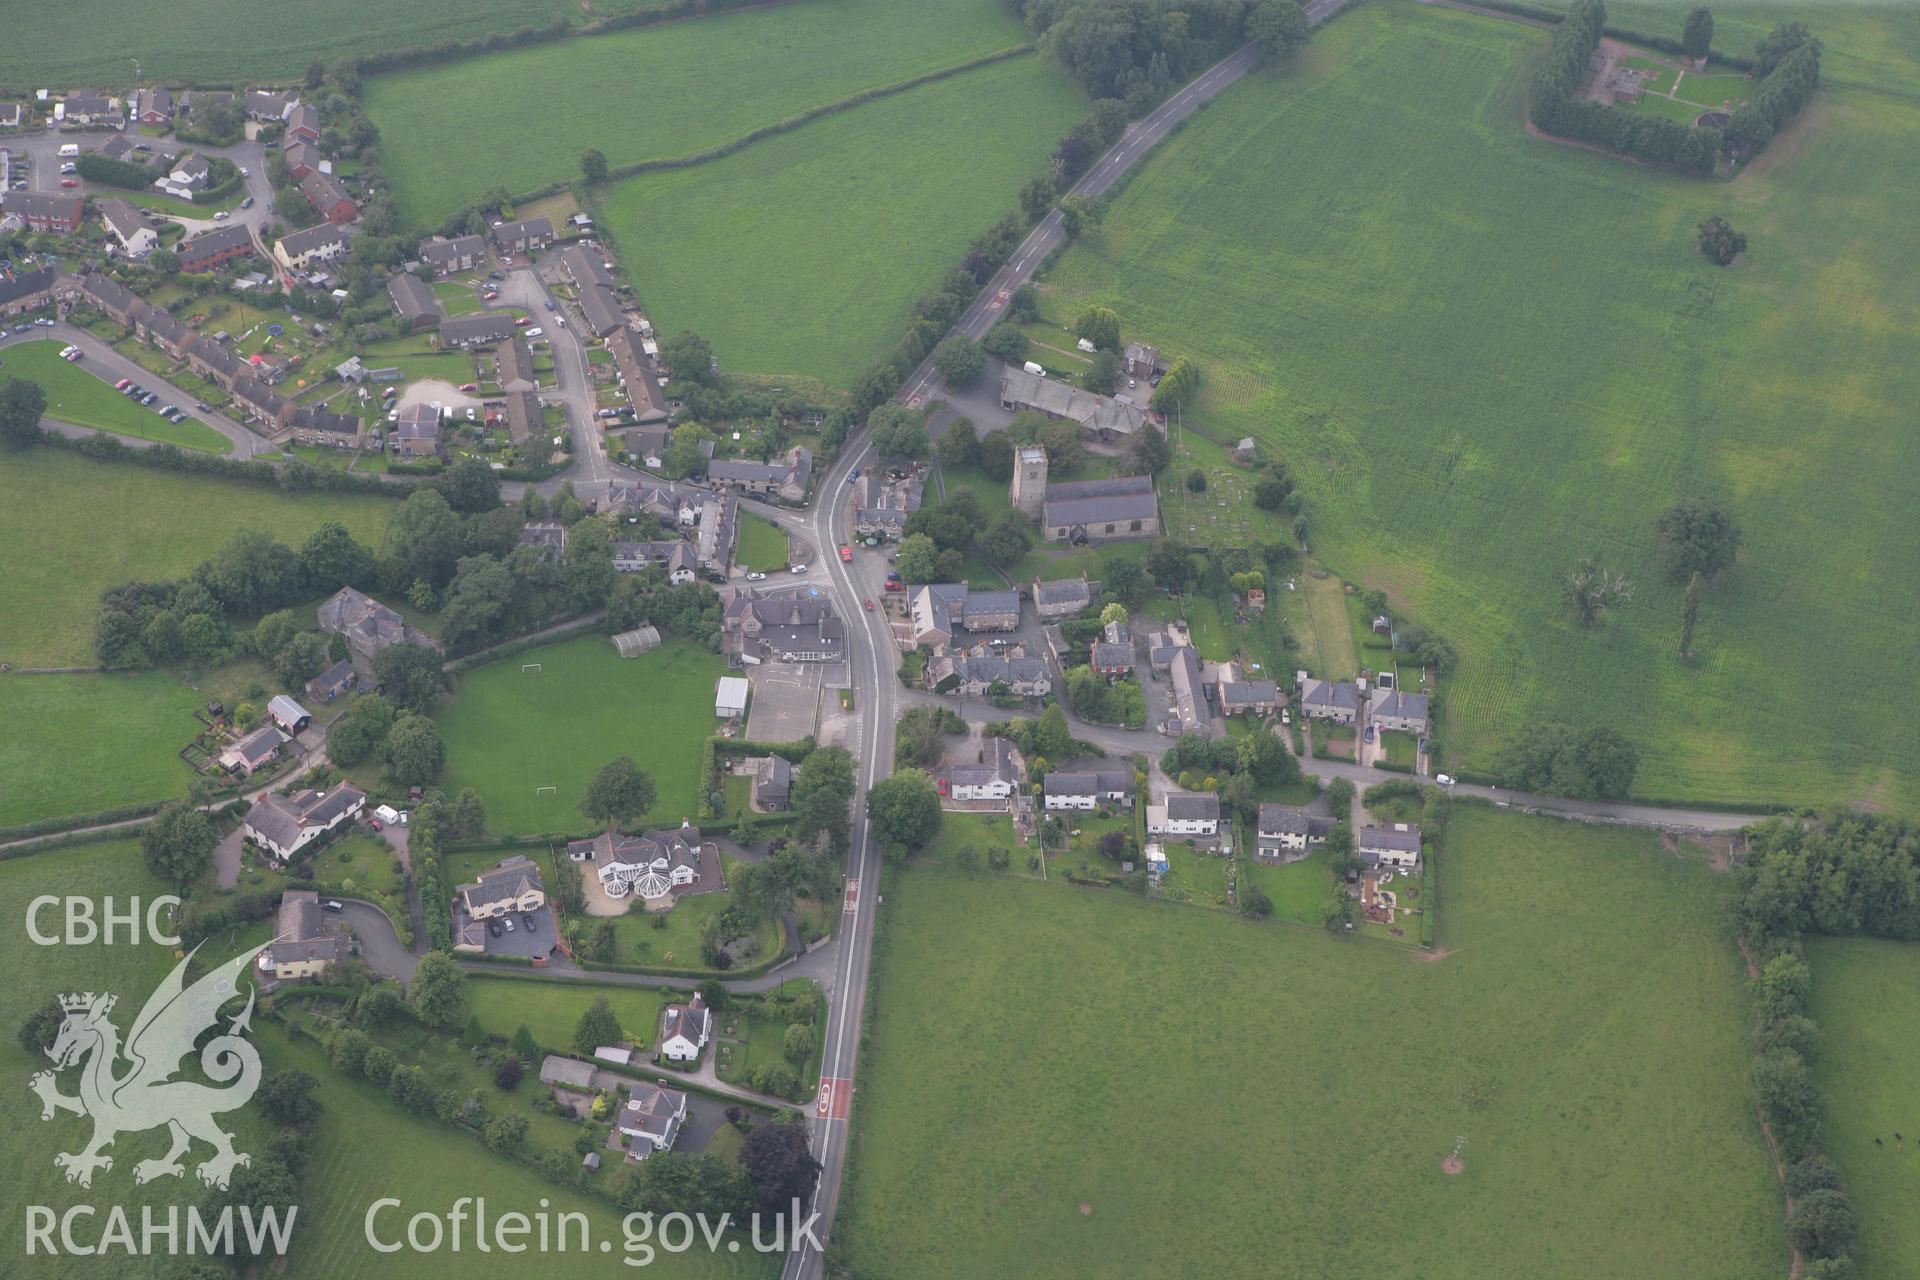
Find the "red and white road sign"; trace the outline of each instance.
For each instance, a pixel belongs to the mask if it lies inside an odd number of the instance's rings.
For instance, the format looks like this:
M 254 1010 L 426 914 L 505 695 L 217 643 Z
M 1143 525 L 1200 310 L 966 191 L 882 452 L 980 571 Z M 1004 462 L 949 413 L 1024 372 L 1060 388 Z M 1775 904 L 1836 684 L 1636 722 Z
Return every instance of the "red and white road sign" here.
M 816 1117 L 824 1119 L 847 1119 L 850 1111 L 851 1080 L 839 1078 L 823 1078 L 816 1107 Z
M 989 303 L 989 310 L 997 311 L 1004 308 L 1010 298 L 1010 289 L 1004 287 L 997 291 Z
M 845 892 L 844 907 L 845 913 L 852 914 L 856 912 L 859 892 L 859 879 L 857 877 L 848 879 Z

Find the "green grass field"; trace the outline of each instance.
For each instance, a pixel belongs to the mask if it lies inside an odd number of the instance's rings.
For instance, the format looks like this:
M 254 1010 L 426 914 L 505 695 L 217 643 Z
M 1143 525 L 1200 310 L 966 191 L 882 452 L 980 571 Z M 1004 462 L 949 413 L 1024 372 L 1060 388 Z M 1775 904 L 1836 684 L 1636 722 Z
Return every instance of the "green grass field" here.
M 658 327 L 696 330 L 712 343 L 723 367 L 736 372 L 809 374 L 841 387 L 898 340 L 913 302 L 958 261 L 968 242 L 1014 205 L 1016 194 L 1085 107 L 1079 91 L 1037 57 L 1019 57 L 852 109 L 694 168 L 641 175 L 617 185 L 596 214 Z
M 523 1022 L 542 1049 L 563 1054 L 571 1053 L 574 1027 L 596 998 L 605 995 L 621 1023 L 624 1034 L 636 1044 L 650 1047 L 656 1042 L 661 1008 L 667 997 L 662 991 L 624 986 L 542 981 L 475 975 L 470 983 L 470 1007 L 490 1034 L 508 1040 Z
M 1807 950 L 1814 977 L 1814 1015 L 1822 1032 L 1815 1067 L 1825 1102 L 1823 1121 L 1828 1141 L 1861 1219 L 1861 1243 L 1855 1254 L 1864 1280 L 1887 1280 L 1920 1272 L 1920 1220 L 1912 1210 L 1920 1191 L 1920 1082 L 1913 1065 L 1920 1048 L 1920 945 L 1869 939 L 1811 939 Z M 1904 1134 L 1906 1151 L 1899 1150 L 1893 1134 Z
M 0 1154 L 0 1194 L 10 1206 L 46 1205 L 60 1212 L 75 1204 L 122 1205 L 138 1224 L 141 1205 L 165 1208 L 200 1203 L 204 1189 L 190 1171 L 182 1180 L 163 1179 L 141 1186 L 132 1177 L 135 1162 L 165 1153 L 165 1136 L 155 1131 L 122 1134 L 112 1149 L 114 1168 L 97 1174 L 89 1191 L 69 1185 L 51 1159 L 55 1152 L 80 1150 L 92 1128 L 90 1121 L 66 1113 L 42 1122 L 40 1102 L 26 1087 L 31 1074 L 49 1064 L 21 1049 L 12 1032 L 42 1001 L 69 992 L 108 991 L 120 997 L 112 1018 L 124 1037 L 155 984 L 171 968 L 171 954 L 154 944 L 128 945 L 123 931 L 112 945 L 34 945 L 26 930 L 25 905 L 41 894 L 90 898 L 98 914 L 110 896 L 120 912 L 135 895 L 147 902 L 170 889 L 146 872 L 134 840 L 122 840 L 77 846 L 0 863 L 0 899 L 13 907 L 7 927 L 0 931 L 0 956 L 12 976 L 0 994 L 0 1021 L 10 1030 L 0 1047 L 0 1067 L 14 1086 L 0 1091 L 0 1122 L 14 1137 Z M 29 1280 L 64 1280 L 98 1272 L 98 1266 L 74 1257 L 26 1256 L 20 1216 L 14 1215 L 0 1231 L 9 1276 Z M 116 1253 L 113 1274 L 132 1280 L 155 1280 L 175 1274 L 178 1260 L 162 1254 L 142 1257 Z M 249 1108 L 220 1117 L 240 1150 L 257 1151 L 267 1130 L 262 1120 Z M 56 935 L 63 931 L 61 910 L 57 905 L 38 916 L 39 929 Z M 62 1093 L 74 1094 L 79 1072 L 67 1071 L 61 1078 Z M 196 1145 L 196 1161 L 207 1150 Z
M 735 554 L 736 563 L 748 569 L 772 572 L 785 569 L 789 566 L 788 555 L 788 537 L 784 531 L 767 519 L 744 513 L 740 523 L 740 535 Z
M 92 664 L 92 631 L 100 591 L 124 581 L 184 575 L 215 551 L 239 528 L 264 529 L 297 548 L 321 522 L 340 520 L 365 544 L 378 548 L 394 503 L 380 496 L 329 494 L 288 495 L 269 489 L 206 478 L 168 474 L 133 465 L 114 465 L 44 449 L 9 456 L 0 472 L 0 542 L 9 552 L 0 568 L 0 660 L 19 666 L 64 666 Z
M 76 86 L 96 81 L 123 93 L 132 58 L 138 57 L 146 79 L 192 79 L 218 85 L 298 82 L 313 59 L 325 61 L 545 24 L 558 19 L 583 21 L 590 10 L 574 0 L 406 0 L 371 13 L 355 0 L 319 0 L 265 24 L 258 23 L 258 9 L 244 0 L 204 0 L 174 15 L 163 29 L 145 29 L 146 8 L 136 0 L 110 0 L 83 10 L 39 5 L 9 14 L 8 39 L 0 49 L 0 83 L 17 86 L 40 85 Z M 595 17 L 634 10 L 652 0 L 594 0 L 590 11 Z
M 1744 967 L 1720 922 L 1732 886 L 1641 833 L 1584 828 L 1460 806 L 1443 855 L 1445 957 L 1424 961 L 1401 949 L 1071 886 L 914 867 L 890 883 L 863 1058 L 852 1179 L 835 1236 L 855 1274 L 1470 1277 L 1748 1277 L 1785 1271 L 1779 1195 L 1741 1078 L 1746 1067 Z M 1464 1135 L 1465 1175 L 1448 1178 L 1440 1165 Z M 995 963 L 954 964 L 955 954 L 997 958 Z
M 1401 612 L 1455 642 L 1462 659 L 1446 707 L 1447 764 L 1485 767 L 1506 735 L 1539 720 L 1613 724 L 1641 746 L 1640 792 L 1682 799 L 1920 802 L 1920 684 L 1900 678 L 1902 643 L 1888 620 L 1920 612 L 1920 589 L 1905 568 L 1920 557 L 1920 526 L 1907 516 L 1920 467 L 1902 408 L 1920 398 L 1920 365 L 1908 358 L 1920 312 L 1920 225 L 1911 220 L 1920 104 L 1853 89 L 1823 91 L 1805 118 L 1732 184 L 1668 175 L 1530 138 L 1521 127 L 1523 79 L 1543 39 L 1537 29 L 1411 3 L 1387 3 L 1346 14 L 1319 34 L 1302 70 L 1243 81 L 1167 143 L 1119 197 L 1098 231 L 1064 257 L 1051 285 L 1058 315 L 1095 301 L 1116 307 L 1130 335 L 1199 359 L 1207 376 L 1196 415 L 1223 439 L 1253 434 L 1300 479 L 1317 558 L 1350 580 L 1385 589 Z M 1676 658 L 1682 596 L 1652 565 L 1654 518 L 1682 494 L 1724 501 L 1747 534 L 1739 565 L 1706 596 L 1692 664 Z M 1589 553 L 1634 581 L 1634 601 L 1590 634 L 1563 615 L 1557 580 Z M 1719 211 L 1752 237 L 1749 257 L 1723 271 L 1698 256 L 1694 226 Z
M 601 149 L 612 165 L 690 155 L 867 89 L 890 85 L 1023 43 L 1026 37 L 1011 13 L 993 0 L 806 0 L 797 3 L 526 49 L 370 78 L 363 97 L 382 134 L 382 147 L 402 212 L 431 224 L 497 184 L 517 193 L 579 175 L 579 154 L 587 146 Z M 524 101 L 562 84 L 594 109 L 528 113 Z M 488 163 L 472 165 L 475 144 L 484 144 Z
M 595 773 L 611 759 L 630 755 L 656 782 L 657 802 L 647 821 L 674 826 L 695 814 L 702 741 L 714 732 L 713 701 L 715 681 L 725 670 L 717 657 L 686 642 L 670 640 L 651 653 L 623 661 L 604 637 L 588 636 L 529 650 L 462 674 L 455 695 L 436 718 L 449 750 L 444 786 L 450 795 L 474 785 L 485 803 L 488 831 L 498 834 L 580 831 L 592 825 L 576 807 Z M 540 786 L 557 787 L 555 794 L 535 794 Z M 541 663 L 541 671 L 521 671 L 526 663 Z
M 207 699 L 178 677 L 166 672 L 24 675 L 0 676 L 0 721 L 9 727 L 0 741 L 0 827 L 183 796 L 194 774 L 176 755 L 203 727 L 191 716 Z
M 228 453 L 232 442 L 195 418 L 178 426 L 114 390 L 111 382 L 103 380 L 82 363 L 71 363 L 58 356 L 65 343 L 50 340 L 16 345 L 0 351 L 0 381 L 16 377 L 39 383 L 47 398 L 47 418 L 213 453 Z M 191 404 L 180 406 L 191 412 Z

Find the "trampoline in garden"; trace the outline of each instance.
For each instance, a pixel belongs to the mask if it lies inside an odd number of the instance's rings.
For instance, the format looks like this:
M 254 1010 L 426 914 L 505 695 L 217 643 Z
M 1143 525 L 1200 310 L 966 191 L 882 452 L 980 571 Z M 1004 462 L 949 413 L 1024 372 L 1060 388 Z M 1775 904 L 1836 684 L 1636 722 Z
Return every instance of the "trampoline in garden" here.
M 275 337 L 283 336 L 285 329 L 283 325 L 276 323 L 267 325 L 267 331 L 270 336 Z
M 1725 128 L 1730 122 L 1730 113 L 1722 111 L 1709 111 L 1698 116 L 1694 122 L 1694 128 Z

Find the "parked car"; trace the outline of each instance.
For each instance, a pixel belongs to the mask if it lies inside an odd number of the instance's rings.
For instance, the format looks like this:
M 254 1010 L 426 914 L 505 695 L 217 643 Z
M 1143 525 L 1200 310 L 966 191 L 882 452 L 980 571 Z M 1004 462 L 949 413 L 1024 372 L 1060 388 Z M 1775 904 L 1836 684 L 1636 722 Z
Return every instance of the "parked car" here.
M 521 923 L 528 933 L 537 932 L 537 922 L 534 916 L 522 914 Z
M 795 564 L 790 567 L 790 573 L 797 575 L 802 575 L 808 572 L 809 566 L 805 564 Z
M 77 173 L 77 164 L 71 162 L 63 164 L 60 168 L 60 173 L 64 175 Z
M 337 912 L 342 911 L 344 905 L 340 900 L 330 899 L 323 904 L 326 910 Z
M 114 384 L 114 389 L 118 391 L 124 391 L 126 387 L 130 385 L 131 380 L 127 378 L 122 378 Z
M 213 216 L 213 220 L 218 221 L 224 221 L 228 219 L 230 215 L 228 211 L 224 210 L 219 210 Z
M 526 330 L 526 336 L 530 338 L 538 338 L 543 336 L 543 329 L 536 326 Z
M 501 936 L 502 930 L 500 924 L 496 921 L 489 921 L 487 927 L 491 936 L 497 937 Z
M 79 182 L 74 178 L 63 178 L 60 183 L 60 187 L 69 189 L 77 187 Z
M 853 557 L 851 548 L 847 545 L 841 545 L 838 550 L 840 558 L 843 562 L 850 563 Z
M 195 409 L 200 412 L 211 412 L 211 406 L 204 402 L 196 402 Z
M 1375 726 L 1369 724 L 1366 728 L 1364 734 L 1364 741 L 1371 744 L 1375 738 Z
M 516 327 L 526 327 L 532 324 L 534 318 L 530 316 L 523 316 L 516 318 L 515 323 Z
M 556 311 L 556 305 L 550 298 L 544 302 L 545 309 L 550 312 Z
M 503 920 L 505 930 L 510 933 L 515 931 L 515 925 L 512 917 L 508 917 Z
M 495 270 L 488 273 L 488 279 L 498 281 L 504 279 L 504 273 L 498 270 Z
M 766 573 L 758 571 L 753 571 L 746 574 L 746 580 L 751 582 L 764 581 L 767 577 Z
M 460 386 L 459 390 L 465 393 L 473 393 L 478 391 L 478 387 L 476 383 L 470 382 Z
M 244 178 L 250 177 L 250 170 L 246 167 L 238 167 L 238 172 L 241 177 Z
M 242 199 L 240 207 L 243 209 L 251 209 L 255 203 L 255 197 L 249 195 Z

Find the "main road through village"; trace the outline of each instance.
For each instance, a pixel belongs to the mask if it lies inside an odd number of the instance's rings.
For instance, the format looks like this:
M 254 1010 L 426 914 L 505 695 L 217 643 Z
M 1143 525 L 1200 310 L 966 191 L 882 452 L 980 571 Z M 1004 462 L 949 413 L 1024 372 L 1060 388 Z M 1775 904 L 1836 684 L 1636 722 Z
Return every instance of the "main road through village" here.
M 754 510 L 818 548 L 813 578 L 824 578 L 849 619 L 847 677 L 856 693 L 857 723 L 853 747 L 858 785 L 852 818 L 841 929 L 836 939 L 779 977 L 802 975 L 822 981 L 828 996 L 820 1093 L 807 1109 L 815 1154 L 823 1168 L 811 1209 L 817 1216 L 814 1232 L 822 1242 L 830 1239 L 843 1187 L 880 882 L 881 854 L 867 828 L 864 794 L 890 771 L 896 717 L 916 696 L 902 691 L 892 673 L 893 642 L 882 613 L 859 609 L 854 603 L 878 590 L 878 569 L 865 558 L 843 564 L 833 549 L 852 542 L 847 505 L 838 498 L 855 470 L 876 461 L 864 434 L 853 437 L 819 487 L 815 505 L 808 511 L 777 510 L 750 502 Z M 1072 187 L 1071 194 L 1100 196 L 1177 126 L 1208 101 L 1258 66 L 1257 54 L 1247 45 L 1215 64 L 1138 122 Z M 565 406 L 578 451 L 568 472 L 538 486 L 549 493 L 570 479 L 584 497 L 639 475 L 609 460 L 594 421 L 589 369 L 575 326 L 550 325 L 558 386 L 547 398 Z M 1762 815 L 1549 799 L 1461 785 L 1458 792 L 1589 821 L 1633 823 L 1702 832 L 1738 829 Z M 953 332 L 983 338 L 1012 295 L 1066 238 L 1058 210 L 1043 218 L 957 322 Z M 53 331 L 0 337 L 0 345 L 50 336 L 82 346 L 94 371 L 135 377 L 135 367 L 93 336 L 64 325 Z M 508 273 L 498 305 L 517 305 L 539 316 L 553 297 L 532 265 Z M 1149 751 L 1159 745 L 1154 735 L 1076 723 L 1075 734 L 1113 753 Z M 915 407 L 936 400 L 939 383 L 930 356 L 909 376 L 899 397 Z M 821 1250 L 804 1240 L 783 1268 L 783 1280 L 810 1280 L 825 1273 Z M 233 456 L 244 459 L 259 451 L 257 437 L 234 421 L 210 413 L 204 419 L 233 444 Z M 1356 765 L 1316 760 L 1314 771 L 1345 776 L 1364 784 L 1403 776 Z M 264 157 L 255 144 L 243 144 L 234 158 L 250 165 L 249 189 L 264 188 Z M 1315 26 L 1330 18 L 1347 0 L 1311 0 L 1304 8 Z M 43 172 L 52 171 L 53 143 L 34 150 Z M 251 225 L 269 215 L 266 198 L 243 217 Z M 385 917 L 369 909 L 362 927 L 378 933 Z M 395 968 L 410 973 L 412 961 L 394 944 Z M 91 431 L 51 421 L 48 425 L 71 435 Z M 139 380 L 155 384 L 152 372 L 138 369 Z M 987 712 L 968 706 L 964 714 L 977 718 Z M 505 486 L 511 496 L 523 486 Z

